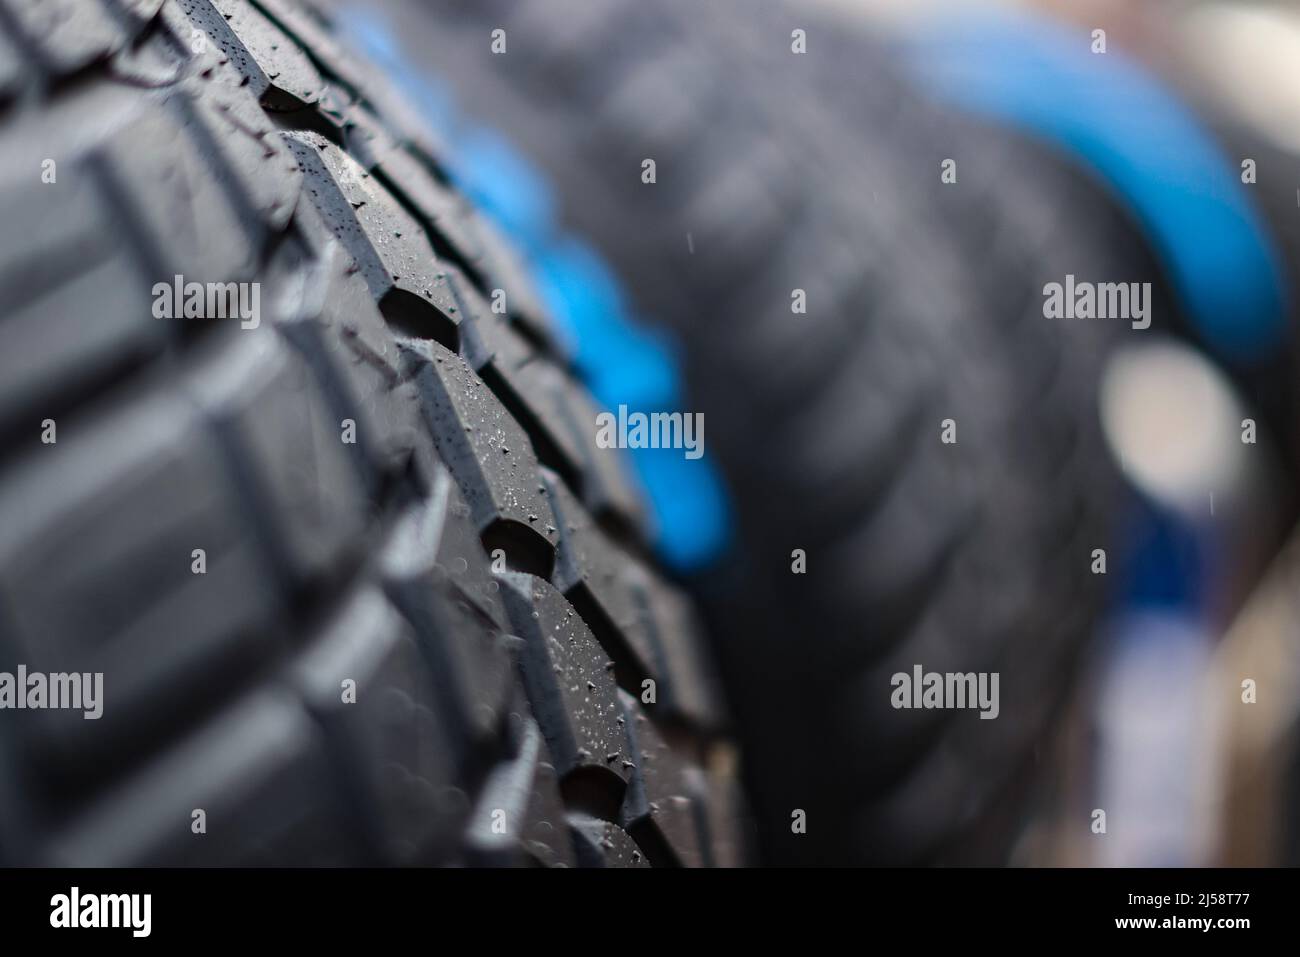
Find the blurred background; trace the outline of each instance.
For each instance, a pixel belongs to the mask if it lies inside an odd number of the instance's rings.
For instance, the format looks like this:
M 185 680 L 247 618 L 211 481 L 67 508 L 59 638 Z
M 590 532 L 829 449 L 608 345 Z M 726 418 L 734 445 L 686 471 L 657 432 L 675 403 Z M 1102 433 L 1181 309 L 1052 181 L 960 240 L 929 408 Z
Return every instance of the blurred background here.
M 695 467 L 659 455 L 637 463 L 660 524 L 661 551 L 707 605 L 740 727 L 764 860 L 775 863 L 892 861 L 1094 865 L 1300 864 L 1297 713 L 1300 702 L 1300 572 L 1294 530 L 1299 452 L 1295 328 L 1300 156 L 1300 9 L 1287 2 L 972 2 L 629 3 L 382 0 L 331 4 L 352 42 L 381 64 L 460 150 L 461 183 L 523 243 L 596 396 L 609 406 L 702 408 L 709 424 L 709 458 Z M 1005 701 L 998 730 L 884 708 L 884 675 L 914 662 L 1002 670 Z M 1044 318 L 1042 286 L 1065 277 L 1153 284 L 1153 324 Z M 794 842 L 786 831 L 791 807 L 827 823 Z M 933 440 L 949 415 L 963 432 L 947 458 Z
M 1098 393 L 1108 444 L 1127 479 L 1123 528 L 1130 536 L 1130 564 L 1100 628 L 1058 745 L 1056 794 L 1021 851 L 1023 862 L 1120 866 L 1219 864 L 1245 866 L 1297 864 L 1297 708 L 1300 704 L 1300 628 L 1294 540 L 1297 412 L 1294 365 L 1296 230 L 1300 206 L 1300 111 L 1300 9 L 1293 3 L 1147 2 L 844 4 L 869 13 L 905 48 L 933 49 L 934 36 L 951 35 L 954 19 L 998 35 L 989 23 L 1016 22 L 1001 38 L 1016 44 L 1060 26 L 1094 41 L 1103 29 L 1108 50 L 1127 57 L 1186 106 L 1233 165 L 1267 169 L 1246 190 L 1272 252 L 1282 291 L 1276 314 L 1286 319 L 1252 349 L 1238 348 L 1252 333 L 1246 296 L 1216 303 L 1220 315 L 1202 319 L 1173 340 L 1122 351 L 1109 359 Z M 1163 147 L 1160 119 L 1143 108 L 1142 95 L 1121 87 L 1094 125 Z M 1123 198 L 1179 179 L 1178 160 L 1113 174 Z M 1220 287 L 1241 288 L 1219 233 L 1194 237 Z M 1096 152 L 1040 119 L 1029 123 L 1097 169 Z M 953 98 L 1016 125 L 1032 110 L 1000 109 L 969 89 Z M 1005 80 L 1017 62 L 986 49 L 969 54 L 976 67 Z M 1081 834 L 1076 821 L 1094 807 L 1107 809 L 1109 832 L 1105 842 Z M 1239 438 L 1245 421 L 1267 421 L 1269 436 L 1254 447 Z M 913 57 L 913 68 L 928 82 L 954 65 Z M 1059 91 L 1041 104 L 1058 111 L 1074 91 Z M 1163 241 L 1148 220 L 1145 238 L 1158 247 Z M 1271 687 L 1268 696 L 1254 697 L 1247 685 Z M 1188 289 L 1186 299 L 1214 294 Z

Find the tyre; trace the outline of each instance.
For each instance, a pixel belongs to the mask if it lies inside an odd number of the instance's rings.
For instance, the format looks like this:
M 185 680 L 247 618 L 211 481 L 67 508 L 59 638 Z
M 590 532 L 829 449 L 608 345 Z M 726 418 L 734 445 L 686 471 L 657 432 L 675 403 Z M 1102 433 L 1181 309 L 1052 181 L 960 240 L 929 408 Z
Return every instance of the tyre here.
M 0 284 L 7 310 L 0 331 L 0 671 L 12 677 L 0 733 L 0 861 L 76 865 L 353 864 L 733 865 L 745 854 L 733 741 L 694 605 L 658 571 L 646 545 L 646 517 L 617 452 L 595 447 L 594 408 L 508 245 L 447 180 L 440 145 L 376 73 L 346 53 L 317 11 L 292 0 L 51 0 L 0 7 Z
M 1096 422 L 1096 382 L 1105 353 L 1122 332 L 1092 324 L 1051 324 L 1042 314 L 1042 284 L 1074 274 L 1161 283 L 1144 249 L 1101 191 L 1046 150 L 940 112 L 917 97 L 891 67 L 885 50 L 847 24 L 801 5 L 658 2 L 437 4 L 455 29 L 424 37 L 416 4 L 393 0 L 401 33 L 471 111 L 496 120 L 557 184 L 567 218 L 599 244 L 647 313 L 673 327 L 682 339 L 691 401 L 703 411 L 739 520 L 735 548 L 692 581 L 708 610 L 742 744 L 764 860 L 788 864 L 999 862 L 1013 854 L 1034 781 L 1080 653 L 1102 610 L 1104 580 L 1089 570 L 1093 548 L 1116 548 L 1108 525 L 1118 485 Z M 999 720 L 984 722 L 965 712 L 893 709 L 890 678 L 919 666 L 939 672 L 1002 674 Z M 961 156 L 960 189 L 941 184 L 942 162 Z M 499 28 L 511 39 L 507 56 L 490 56 L 488 36 Z M 646 158 L 656 160 L 656 183 L 640 177 Z

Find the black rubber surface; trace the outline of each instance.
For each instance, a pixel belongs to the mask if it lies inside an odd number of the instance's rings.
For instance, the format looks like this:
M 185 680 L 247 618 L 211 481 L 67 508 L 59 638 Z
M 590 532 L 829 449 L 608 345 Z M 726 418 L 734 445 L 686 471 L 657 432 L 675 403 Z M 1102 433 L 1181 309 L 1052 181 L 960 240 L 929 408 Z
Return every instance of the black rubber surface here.
M 1024 787 L 1100 608 L 1105 580 L 1090 571 L 1092 548 L 1116 548 L 1106 524 L 1116 483 L 1097 428 L 1095 383 L 1107 348 L 1131 332 L 1114 324 L 1052 322 L 1042 316 L 1042 285 L 1065 278 L 1152 282 L 1165 295 L 1151 257 L 1104 191 L 1040 147 L 947 115 L 917 98 L 890 68 L 887 52 L 855 25 L 805 4 L 618 0 L 435 2 L 456 29 L 422 34 L 424 3 L 393 0 L 406 51 L 456 91 L 463 109 L 500 129 L 555 180 L 571 228 L 596 240 L 649 315 L 673 325 L 683 341 L 692 404 L 703 412 L 736 504 L 740 541 L 718 567 L 698 582 L 719 639 L 767 860 L 780 863 L 989 862 L 1007 860 L 1023 820 Z M 890 677 L 919 663 L 928 670 L 1001 672 L 1000 719 L 982 722 L 969 712 L 893 710 Z M 490 54 L 493 29 L 506 30 L 508 53 Z M 941 163 L 958 160 L 957 184 L 941 182 Z M 957 444 L 941 442 L 943 421 L 956 421 Z M 795 29 L 806 31 L 807 53 L 791 52 Z M 656 183 L 640 179 L 645 158 L 656 160 Z M 794 290 L 806 293 L 807 314 L 791 312 Z M 806 574 L 793 573 L 796 549 L 806 557 Z M 805 812 L 806 833 L 791 827 L 796 811 Z M 1167 321 L 1166 299 L 1159 298 L 1157 329 Z
M 0 360 L 0 670 L 104 672 L 104 717 L 85 721 L 78 710 L 0 713 L 0 861 L 11 864 L 738 864 L 743 851 L 734 752 L 695 614 L 646 557 L 639 497 L 613 453 L 594 448 L 594 406 L 554 347 L 547 319 L 499 236 L 448 184 L 438 144 L 374 73 L 345 54 L 319 14 L 291 0 L 0 0 Z M 261 324 L 245 330 L 232 318 L 154 319 L 151 288 L 179 274 L 187 281 L 259 283 Z M 494 289 L 505 290 L 507 314 L 487 308 Z M 57 441 L 41 442 L 45 419 L 57 424 Z M 57 178 L 42 182 L 43 161 L 54 160 Z

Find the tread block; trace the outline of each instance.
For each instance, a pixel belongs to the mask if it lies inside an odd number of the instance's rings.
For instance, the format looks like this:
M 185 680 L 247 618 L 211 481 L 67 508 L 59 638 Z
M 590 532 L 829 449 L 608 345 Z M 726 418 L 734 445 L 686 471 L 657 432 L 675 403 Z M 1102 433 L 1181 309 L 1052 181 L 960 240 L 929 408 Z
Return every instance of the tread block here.
M 446 258 L 458 263 L 470 273 L 478 275 L 484 246 L 477 232 L 473 209 L 468 199 L 438 179 L 427 164 L 387 130 L 379 118 L 362 104 L 354 104 L 347 108 L 343 131 L 347 151 L 365 168 L 380 175 L 385 185 L 420 221 L 436 250 Z
M 426 487 L 428 478 L 441 468 L 420 409 L 419 397 L 414 385 L 400 381 L 397 346 L 360 276 L 350 270 L 351 259 L 337 242 L 329 237 L 315 255 L 316 265 L 283 299 L 289 318 L 279 328 L 312 368 L 338 417 L 355 422 L 355 442 L 346 446 L 373 497 L 379 497 L 386 485 L 399 478 L 410 478 Z M 317 218 L 315 208 L 307 204 L 295 216 L 301 228 L 304 218 Z
M 195 25 L 209 34 L 223 53 L 241 73 L 254 96 L 269 110 L 292 111 L 316 105 L 324 95 L 325 83 L 305 53 L 258 10 L 244 0 L 180 0 L 181 7 Z
M 150 89 L 159 89 L 173 85 L 183 77 L 196 58 L 190 45 L 193 26 L 175 6 L 168 6 L 158 18 L 157 26 L 153 26 L 137 41 L 124 47 L 113 56 L 107 71 L 112 78 L 134 86 Z M 212 59 L 214 67 L 219 64 L 220 59 L 214 52 Z
M 295 586 L 326 577 L 365 538 L 370 520 L 370 507 L 365 490 L 342 441 L 343 431 L 305 362 L 291 350 L 267 323 L 254 330 L 232 330 L 205 360 L 186 388 L 192 399 L 212 422 L 231 451 L 232 476 L 264 529 L 265 545 L 288 584 Z
M 442 238 L 461 260 L 477 272 L 489 264 L 484 263 L 484 242 L 477 229 L 478 221 L 468 199 L 439 182 L 420 161 L 405 148 L 394 148 L 379 159 L 378 168 L 424 219 L 437 236 Z
M 204 157 L 204 143 L 186 123 L 176 104 L 170 101 L 141 112 L 122 126 L 96 152 L 95 161 L 126 208 L 121 212 L 129 218 L 128 236 L 140 236 L 148 245 L 150 264 L 157 281 L 166 281 L 179 272 L 187 281 L 210 282 L 248 279 L 255 272 L 262 236 L 250 233 L 253 225 L 242 217 L 211 157 Z
M 102 3 L 83 0 L 2 0 L 0 4 L 18 26 L 26 41 L 49 74 L 57 78 L 77 71 L 99 60 L 104 59 L 123 46 L 129 38 L 123 28 Z
M 108 217 L 112 212 L 104 206 L 89 177 L 72 175 L 44 190 L 37 190 L 8 171 L 4 188 L 0 193 L 0 206 L 5 222 L 23 222 L 23 230 L 6 230 L 0 233 L 0 288 L 8 298 L 18 298 L 36 283 L 44 285 L 65 273 L 65 268 L 42 267 L 42 260 L 58 255 L 68 256 L 74 262 L 85 260 L 93 262 L 105 257 L 113 248 L 108 236 Z
M 445 159 L 453 154 L 451 147 L 431 125 L 421 109 L 413 105 L 396 83 L 381 71 L 372 71 L 366 75 L 363 92 L 364 102 L 372 108 L 401 144 L 409 146 L 420 161 L 427 163 L 432 171 L 443 181 L 450 181 Z
M 668 746 L 632 696 L 620 691 L 620 698 L 630 750 L 634 757 L 634 766 L 620 815 L 620 825 L 639 842 L 653 861 L 657 851 L 667 848 L 673 863 L 693 867 L 704 866 L 705 845 L 698 824 L 696 808 L 687 774 L 688 768 Z
M 59 423 L 58 443 L 34 453 L 5 477 L 0 504 L 0 605 L 4 606 L 2 671 L 22 662 L 35 672 L 103 672 L 103 717 L 87 721 L 78 710 L 23 712 L 32 722 L 34 757 L 63 775 L 102 776 L 143 751 L 273 652 L 281 607 L 254 531 L 237 499 L 223 480 L 222 452 L 176 393 L 163 389 L 146 400 L 89 418 L 70 418 Z M 196 575 L 193 549 L 204 549 L 205 573 Z M 160 712 L 172 716 L 170 725 L 156 722 Z
M 458 759 L 465 775 L 478 773 L 484 747 L 498 737 L 511 698 L 512 674 L 509 640 L 465 595 L 453 590 L 430 591 L 428 581 L 416 580 L 386 585 L 393 602 L 412 625 L 437 682 L 441 716 L 459 750 Z
M 404 343 L 405 368 L 420 390 L 424 412 L 438 450 L 459 485 L 489 551 L 502 548 L 511 566 L 549 575 L 558 533 L 551 506 L 539 477 L 536 455 L 522 428 L 463 359 L 433 342 Z
M 522 334 L 519 323 L 493 313 L 474 289 L 460 295 L 467 321 L 462 325 L 463 354 L 525 426 L 543 462 L 560 473 L 592 513 L 629 534 L 643 540 L 647 538 L 647 515 L 642 497 L 629 472 L 625 456 L 617 450 L 601 448 L 595 443 L 598 407 L 569 371 L 555 359 L 555 346 L 539 346 L 533 337 Z
M 316 133 L 281 133 L 304 171 L 307 190 L 323 219 L 351 255 L 385 316 L 408 334 L 431 338 L 455 349 L 458 338 L 459 311 L 444 269 L 422 228 L 364 167 Z
M 240 202 L 251 207 L 249 213 L 271 231 L 279 232 L 287 226 L 299 197 L 303 175 L 296 160 L 253 97 L 244 88 L 216 85 L 207 91 L 194 89 L 200 81 L 191 81 L 192 95 L 178 100 L 184 110 L 201 123 L 213 148 L 219 151 L 238 182 Z
M 200 731 L 61 830 L 52 841 L 44 864 L 59 866 L 250 866 L 285 865 L 312 866 L 353 864 L 364 860 L 358 821 L 348 817 L 336 789 L 337 776 L 329 764 L 320 735 L 299 702 L 288 692 L 268 690 L 241 700 Z M 206 833 L 196 835 L 192 830 L 195 809 L 206 812 Z
M 482 866 L 508 866 L 526 862 L 545 867 L 575 866 L 573 841 L 558 788 L 556 772 L 547 759 L 543 736 L 522 702 L 516 717 L 516 757 L 494 769 L 483 789 L 466 834 L 467 852 L 471 864 Z
M 530 575 L 508 572 L 500 576 L 507 610 L 517 633 L 524 639 L 519 658 L 529 701 L 547 742 L 548 748 L 562 779 L 576 775 L 600 782 L 600 786 L 621 796 L 632 769 L 615 684 L 608 657 L 575 610 L 549 583 Z
M 69 396 L 163 350 L 171 329 L 150 314 L 149 283 L 144 267 L 130 247 L 115 240 L 110 214 L 96 194 L 90 177 L 71 175 L 57 185 L 38 190 L 16 185 L 0 194 L 0 221 L 26 224 L 23 230 L 10 230 L 0 242 L 0 294 L 9 305 L 0 325 L 5 347 L 0 352 L 0 428 L 22 425 L 32 433 L 45 416 L 56 413 Z M 92 324 L 83 320 L 93 314 Z
M 639 687 L 643 678 L 650 677 L 660 686 L 667 684 L 662 651 L 656 644 L 654 633 L 647 629 L 648 620 L 629 581 L 620 569 L 626 559 L 589 517 L 563 483 L 552 473 L 542 470 L 559 529 L 559 542 L 552 582 L 580 611 L 603 645 L 615 660 L 625 686 Z
M 721 730 L 727 722 L 721 686 L 713 664 L 706 652 L 708 645 L 703 624 L 690 602 L 682 593 L 669 586 L 647 567 L 636 565 L 624 573 L 637 596 L 637 604 L 650 642 L 661 653 L 660 667 L 668 678 L 658 703 L 665 713 L 702 729 L 713 731 Z
M 395 602 L 416 629 L 438 681 L 448 720 L 463 740 L 483 743 L 498 736 L 512 699 L 514 667 L 504 636 L 507 621 L 499 584 L 492 576 L 463 502 L 445 469 L 435 474 L 427 501 L 409 509 L 398 522 L 380 558 L 381 575 Z
M 575 441 L 585 454 L 581 494 L 583 502 L 592 514 L 645 540 L 649 539 L 649 518 L 641 492 L 631 472 L 628 456 L 616 449 L 599 448 L 595 441 L 598 407 L 585 390 L 570 375 L 562 375 L 555 384 L 563 396 L 561 403 L 567 413 L 565 422 L 576 435 Z
M 414 450 L 414 444 L 391 434 L 402 431 L 396 420 L 402 411 L 400 400 L 390 402 L 389 380 L 381 360 L 375 361 L 376 356 L 363 350 L 347 355 L 347 339 L 332 334 L 328 326 L 308 321 L 284 323 L 280 329 L 313 371 L 332 412 L 344 429 L 351 427 L 350 440 L 343 443 L 372 501 L 383 496 L 385 484 L 400 473 Z M 363 404 L 356 399 L 357 386 L 376 385 L 378 389 L 363 394 L 371 395 L 371 402 Z M 416 413 L 411 403 L 407 401 L 405 412 Z
M 559 351 L 559 341 L 548 318 L 549 314 L 530 278 L 524 264 L 493 223 L 481 214 L 469 214 L 474 224 L 474 232 L 483 251 L 481 263 L 486 289 L 503 289 L 506 296 L 507 316 L 526 327 L 537 339 L 548 344 L 553 351 Z
M 575 813 L 569 815 L 569 823 L 572 830 L 579 866 L 590 868 L 611 868 L 650 867 L 648 860 L 633 839 L 617 825 L 588 815 Z
M 588 484 L 586 470 L 595 450 L 594 413 L 591 420 L 594 427 L 584 432 L 578 420 L 586 410 L 571 401 L 564 374 L 537 345 L 523 336 L 513 324 L 502 315 L 493 314 L 478 292 L 462 283 L 452 283 L 467 319 L 462 325 L 462 352 L 470 364 L 489 385 L 527 431 L 541 460 L 558 471 L 576 488 L 582 489 Z
M 434 681 L 409 625 L 376 589 L 366 589 L 351 600 L 290 669 L 290 679 L 343 757 L 341 772 L 361 793 L 380 862 L 394 864 L 434 863 L 444 858 L 457 839 L 469 809 L 453 761 L 459 749 L 446 740 L 447 729 L 440 726 Z M 354 700 L 345 702 L 347 680 L 353 682 Z
M 566 821 L 565 809 L 558 786 L 558 776 L 554 766 L 544 759 L 537 764 L 528 816 L 526 820 L 523 842 L 524 853 L 533 864 L 548 868 L 577 866 L 572 832 Z
M 399 143 L 373 112 L 362 103 L 354 102 L 347 107 L 345 120 L 343 125 L 344 145 L 346 152 L 364 168 L 372 172 L 394 152 L 399 149 Z
M 418 580 L 438 585 L 449 583 L 476 606 L 484 616 L 504 632 L 509 626 L 500 595 L 500 585 L 491 571 L 467 506 L 454 481 L 441 465 L 432 476 L 427 500 L 411 508 L 394 529 L 382 559 L 383 572 L 390 581 Z
M 333 33 L 300 3 L 290 0 L 253 0 L 254 4 L 302 49 L 315 65 L 354 94 L 361 92 L 367 83 L 357 68 L 357 60 L 346 52 Z

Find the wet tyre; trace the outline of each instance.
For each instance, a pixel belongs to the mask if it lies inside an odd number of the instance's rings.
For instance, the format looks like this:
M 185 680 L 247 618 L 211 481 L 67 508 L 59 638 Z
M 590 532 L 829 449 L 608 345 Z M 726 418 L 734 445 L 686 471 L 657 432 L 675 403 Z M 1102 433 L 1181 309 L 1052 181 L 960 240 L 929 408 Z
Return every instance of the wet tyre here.
M 33 680 L 32 675 L 103 676 L 94 704 L 0 710 L 0 861 L 68 865 L 361 864 L 734 865 L 744 857 L 735 750 L 694 605 L 655 568 L 637 492 L 616 452 L 595 448 L 594 409 L 507 243 L 449 183 L 439 144 L 377 72 L 347 53 L 317 10 L 291 0 L 44 0 L 0 5 L 0 435 L 0 672 Z

